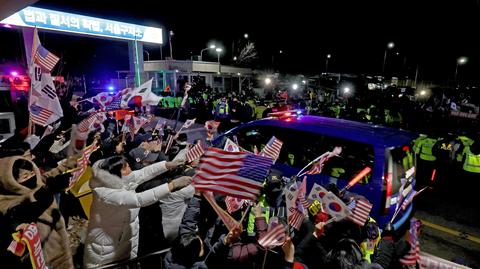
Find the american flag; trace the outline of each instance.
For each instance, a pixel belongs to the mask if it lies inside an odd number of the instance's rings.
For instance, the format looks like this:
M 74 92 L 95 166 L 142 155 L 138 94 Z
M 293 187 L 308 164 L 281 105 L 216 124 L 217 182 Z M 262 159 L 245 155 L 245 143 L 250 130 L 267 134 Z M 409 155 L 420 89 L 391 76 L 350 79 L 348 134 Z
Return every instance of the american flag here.
M 412 218 L 410 222 L 409 236 L 408 241 L 410 244 L 410 250 L 404 257 L 400 259 L 400 263 L 407 266 L 415 266 L 417 262 L 420 258 L 420 250 L 419 235 L 421 224 L 421 222 L 414 218 Z
M 364 226 L 368 218 L 373 205 L 371 204 L 366 200 L 362 199 L 358 199 L 351 202 L 348 206 L 349 210 L 350 209 L 351 213 L 348 217 L 348 219 L 361 226 Z
M 167 142 L 165 150 L 165 153 L 167 153 L 171 147 L 173 143 L 174 137 L 174 135 L 170 134 L 167 137 Z
M 305 176 L 298 190 L 298 199 L 299 203 L 303 206 L 304 209 L 308 209 L 310 205 L 306 198 L 306 193 L 307 189 L 306 184 L 306 176 Z
M 278 159 L 283 143 L 283 142 L 278 139 L 274 136 L 272 136 L 272 137 L 268 142 L 267 144 L 263 149 L 260 154 L 262 156 L 266 156 L 272 158 L 274 162 Z
M 89 145 L 91 146 L 86 147 L 82 150 L 82 154 L 80 158 L 78 159 L 77 160 L 77 167 L 80 167 L 80 170 L 78 170 L 73 173 L 71 178 L 69 182 L 69 188 L 73 187 L 80 177 L 82 176 L 86 169 L 88 165 L 89 159 L 91 155 L 94 151 L 98 149 L 99 148 L 93 145 L 95 144 Z
M 293 228 L 299 230 L 302 223 L 305 217 L 304 210 L 302 205 L 299 200 L 298 196 L 299 191 L 296 182 L 285 188 L 284 191 L 286 199 L 287 219 L 288 224 Z
M 316 174 L 320 174 L 322 171 L 324 165 L 331 157 L 328 151 L 327 153 L 323 154 L 319 160 L 319 161 L 314 164 L 314 166 L 305 174 L 311 175 Z
M 245 203 L 246 203 L 246 200 L 239 198 L 232 197 L 228 196 L 226 196 L 225 199 L 225 203 L 227 207 L 227 210 L 230 214 L 237 211 L 242 208 Z
M 274 227 L 272 228 L 259 239 L 258 242 L 263 248 L 268 249 L 274 248 L 274 247 L 283 245 L 285 243 L 286 237 L 285 227 L 281 224 L 279 223 Z
M 203 195 L 205 198 L 210 204 L 219 217 L 225 225 L 229 231 L 237 227 L 240 227 L 240 223 L 237 221 L 232 217 L 216 203 L 215 199 L 212 193 L 210 192 L 204 192 Z
M 118 110 L 121 109 L 121 96 L 119 97 L 115 96 L 111 102 L 107 105 L 106 104 L 105 111 L 109 112 L 108 111 Z
M 34 104 L 33 103 L 30 107 L 30 116 L 33 123 L 43 126 L 47 125 L 47 123 L 53 112 L 47 109 Z
M 46 49 L 40 44 L 38 44 L 38 46 L 34 56 L 34 62 L 37 64 L 43 69 L 48 72 L 50 72 L 55 66 L 59 60 L 59 57 L 50 52 Z
M 295 229 L 298 230 L 300 229 L 301 225 L 302 224 L 305 217 L 304 213 L 297 208 L 295 207 L 290 207 L 287 212 L 287 216 L 288 224 Z
M 220 122 L 212 120 L 208 121 L 206 121 L 205 124 L 205 128 L 207 131 L 208 132 L 212 132 L 218 129 L 218 128 L 220 124 Z
M 186 155 L 187 161 L 189 163 L 195 160 L 203 155 L 205 151 L 205 147 L 202 141 L 200 140 L 196 145 L 189 149 L 189 150 Z
M 77 129 L 81 132 L 85 132 L 89 131 L 90 126 L 91 126 L 96 119 L 96 113 L 94 113 L 88 117 L 80 122 Z
M 328 151 L 321 155 L 322 156 L 317 157 L 318 160 L 313 166 L 310 170 L 305 173 L 306 174 L 310 175 L 319 174 L 321 173 L 324 165 L 329 159 L 335 156 L 338 156 L 341 152 L 341 148 L 339 147 L 335 147 L 333 151 L 331 152 Z M 303 176 L 303 175 L 304 174 L 300 175 Z
M 196 189 L 215 192 L 234 197 L 251 200 L 255 200 L 259 194 L 264 180 L 267 175 L 272 164 L 271 159 L 266 157 L 258 156 L 244 152 L 228 152 L 217 148 L 209 147 L 201 159 L 197 172 L 193 178 L 192 182 Z

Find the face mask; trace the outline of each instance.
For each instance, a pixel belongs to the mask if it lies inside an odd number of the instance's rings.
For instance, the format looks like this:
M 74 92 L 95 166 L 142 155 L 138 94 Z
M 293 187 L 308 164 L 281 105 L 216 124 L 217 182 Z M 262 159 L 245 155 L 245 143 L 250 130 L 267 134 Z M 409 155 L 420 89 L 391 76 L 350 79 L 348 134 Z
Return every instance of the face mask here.
M 37 187 L 37 183 L 35 175 L 26 180 L 20 183 L 21 185 L 30 189 L 33 189 Z

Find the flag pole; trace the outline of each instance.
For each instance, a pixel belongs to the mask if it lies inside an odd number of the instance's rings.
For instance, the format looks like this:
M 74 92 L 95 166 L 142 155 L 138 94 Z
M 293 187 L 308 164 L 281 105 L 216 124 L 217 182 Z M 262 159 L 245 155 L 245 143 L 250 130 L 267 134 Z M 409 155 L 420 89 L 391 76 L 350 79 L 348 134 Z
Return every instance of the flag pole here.
M 29 70 L 29 74 L 31 77 L 31 73 L 30 71 L 33 65 L 34 51 L 38 45 L 36 43 L 37 38 L 36 40 L 37 30 L 36 24 L 32 35 L 32 44 L 31 51 L 30 60 L 28 64 Z M 30 111 L 31 99 L 31 95 L 33 87 L 33 81 L 31 78 L 30 90 L 29 88 L 28 97 L 28 132 L 27 136 L 30 136 L 34 124 L 32 123 Z M 34 72 L 34 80 L 36 75 Z
M 265 250 L 265 252 L 262 264 L 262 269 L 264 269 L 265 268 L 266 260 L 268 252 L 268 250 Z
M 244 213 L 243 213 L 241 218 L 239 222 L 239 225 L 241 225 L 244 219 L 249 211 L 249 210 L 251 207 L 251 205 L 249 205 L 246 209 Z

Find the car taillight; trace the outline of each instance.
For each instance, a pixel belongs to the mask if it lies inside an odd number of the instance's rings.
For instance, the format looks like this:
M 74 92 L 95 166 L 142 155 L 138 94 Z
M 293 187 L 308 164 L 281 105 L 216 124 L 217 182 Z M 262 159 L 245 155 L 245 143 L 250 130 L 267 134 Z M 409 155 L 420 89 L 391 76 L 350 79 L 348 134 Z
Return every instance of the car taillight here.
M 387 214 L 390 208 L 391 199 L 392 191 L 392 173 L 386 173 L 385 176 L 386 194 L 385 201 L 384 214 Z

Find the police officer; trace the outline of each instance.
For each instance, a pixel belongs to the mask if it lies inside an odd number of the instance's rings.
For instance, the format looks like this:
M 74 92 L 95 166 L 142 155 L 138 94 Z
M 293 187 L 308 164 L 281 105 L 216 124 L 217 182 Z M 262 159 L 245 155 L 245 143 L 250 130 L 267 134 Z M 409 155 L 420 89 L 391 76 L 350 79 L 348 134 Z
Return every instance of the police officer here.
M 466 195 L 461 196 L 467 199 L 467 201 L 473 197 L 470 195 L 478 195 L 478 189 L 480 186 L 480 134 L 477 134 L 475 138 L 473 143 L 465 148 L 463 152 L 463 178 L 467 181 L 463 184 Z
M 430 177 L 435 166 L 436 157 L 433 154 L 432 150 L 434 146 L 437 141 L 438 140 L 429 136 L 421 136 L 414 141 L 415 146 L 415 153 L 419 156 L 417 164 L 418 164 L 417 175 L 417 181 L 420 188 L 428 185 L 428 181 Z

